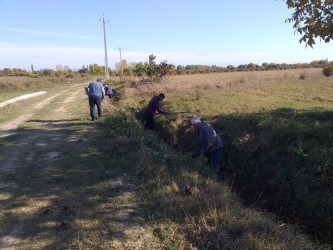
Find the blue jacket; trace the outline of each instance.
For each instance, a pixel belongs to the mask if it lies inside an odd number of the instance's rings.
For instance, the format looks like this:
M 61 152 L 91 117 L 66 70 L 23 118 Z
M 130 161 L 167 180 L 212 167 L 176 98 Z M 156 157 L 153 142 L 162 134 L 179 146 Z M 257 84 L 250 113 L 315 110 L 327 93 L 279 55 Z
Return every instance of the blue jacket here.
M 208 146 L 208 144 L 212 141 L 215 136 L 217 137 L 213 145 L 208 150 L 208 152 L 212 152 L 215 151 L 215 150 L 223 147 L 223 143 L 221 139 L 216 133 L 214 129 L 209 124 L 205 122 L 202 122 L 198 124 L 198 128 L 199 138 L 201 145 L 204 151 Z
M 97 82 L 92 82 L 85 86 L 85 89 L 86 93 L 90 96 L 100 97 L 104 98 L 105 95 L 104 88 L 101 82 L 99 82 L 95 81 Z
M 110 95 L 114 95 L 113 89 L 109 86 L 107 84 L 105 87 L 105 94 Z

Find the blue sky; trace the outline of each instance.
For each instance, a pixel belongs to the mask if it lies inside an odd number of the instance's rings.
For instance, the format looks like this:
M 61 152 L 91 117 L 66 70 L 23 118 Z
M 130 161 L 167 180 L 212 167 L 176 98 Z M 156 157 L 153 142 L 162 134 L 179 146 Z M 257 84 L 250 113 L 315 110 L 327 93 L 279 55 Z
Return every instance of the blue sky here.
M 156 55 L 156 62 L 165 61 L 178 65 L 188 65 L 197 64 L 222 66 L 255 63 L 260 65 L 265 62 L 284 63 L 304 63 L 328 58 L 333 61 L 333 43 L 325 43 L 318 39 L 313 49 L 299 43 L 300 35 L 294 33 L 293 25 L 284 21 L 291 16 L 292 12 L 283 0 L 204 0 L 170 0 L 166 1 L 150 0 L 97 0 L 93 1 L 77 0 L 0 0 L 0 68 L 20 68 L 30 70 L 31 64 L 37 69 L 50 68 L 54 70 L 57 64 L 68 65 L 73 70 L 92 63 L 104 65 L 104 48 L 103 25 L 99 20 L 105 15 L 107 20 L 106 29 L 109 67 L 114 68 L 115 63 L 119 61 L 119 47 L 122 47 L 122 58 L 129 62 L 146 62 L 150 54 Z

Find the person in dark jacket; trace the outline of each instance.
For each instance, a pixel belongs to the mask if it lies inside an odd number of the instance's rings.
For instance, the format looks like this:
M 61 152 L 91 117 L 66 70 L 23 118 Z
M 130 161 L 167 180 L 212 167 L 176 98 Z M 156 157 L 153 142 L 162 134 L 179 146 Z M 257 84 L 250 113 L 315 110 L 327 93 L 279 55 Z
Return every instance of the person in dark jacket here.
M 154 115 L 156 114 L 160 114 L 164 113 L 165 114 L 169 114 L 168 112 L 164 111 L 160 108 L 160 102 L 164 100 L 165 98 L 165 96 L 162 92 L 161 94 L 157 96 L 153 96 L 148 105 L 145 111 L 145 121 L 146 123 L 145 128 L 151 130 L 153 130 L 155 126 Z
M 85 86 L 85 90 L 87 95 L 88 95 L 89 99 L 90 113 L 92 121 L 94 121 L 96 120 L 95 109 L 95 105 L 97 106 L 98 112 L 98 118 L 100 118 L 102 117 L 102 113 L 101 102 L 104 98 L 105 94 L 103 85 L 102 84 L 103 79 L 99 78 L 95 81 L 97 82 L 92 82 Z
M 114 92 L 112 88 L 110 86 L 106 85 L 105 84 L 104 90 L 105 88 L 105 95 L 107 95 L 108 96 L 111 101 L 114 95 Z
M 207 123 L 205 122 L 201 122 L 200 118 L 192 118 L 191 122 L 195 130 L 197 130 L 199 138 L 200 143 L 202 147 L 202 148 L 201 152 L 207 157 L 212 166 L 213 169 L 217 174 L 219 170 L 219 162 L 222 149 L 223 145 L 223 143 L 221 139 L 217 134 L 213 127 Z

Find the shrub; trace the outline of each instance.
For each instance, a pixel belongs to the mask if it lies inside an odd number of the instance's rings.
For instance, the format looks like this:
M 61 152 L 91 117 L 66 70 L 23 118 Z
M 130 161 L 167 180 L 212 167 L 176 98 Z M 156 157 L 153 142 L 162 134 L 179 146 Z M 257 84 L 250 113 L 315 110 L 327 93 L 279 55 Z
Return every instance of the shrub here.
M 299 79 L 301 80 L 305 80 L 307 77 L 305 72 L 302 72 L 300 75 Z
M 223 149 L 222 156 L 226 173 L 230 173 L 233 185 L 237 186 L 238 191 L 247 201 L 251 201 L 264 208 L 279 213 L 279 217 L 286 219 L 290 222 L 296 222 L 304 227 L 307 232 L 315 232 L 317 237 L 328 240 L 331 236 L 333 221 L 331 214 L 332 208 L 332 196 L 328 190 L 332 190 L 332 183 L 328 181 L 332 176 L 331 164 L 327 161 L 332 153 L 332 137 L 328 124 L 332 124 L 332 112 L 306 112 L 297 114 L 297 123 L 294 119 L 295 115 L 291 109 L 282 109 L 271 112 L 262 112 L 255 114 L 241 116 L 237 115 L 221 116 L 212 126 L 218 131 L 224 131 L 224 143 L 228 146 Z M 260 197 L 256 196 L 260 192 Z
M 333 65 L 328 65 L 324 67 L 322 73 L 323 71 L 323 74 L 327 77 L 331 76 L 332 74 L 333 76 Z

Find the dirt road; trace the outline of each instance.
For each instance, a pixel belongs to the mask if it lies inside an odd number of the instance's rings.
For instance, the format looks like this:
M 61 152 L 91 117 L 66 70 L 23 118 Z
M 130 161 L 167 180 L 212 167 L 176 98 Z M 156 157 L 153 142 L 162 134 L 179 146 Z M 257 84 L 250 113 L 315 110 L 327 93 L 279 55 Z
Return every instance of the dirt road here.
M 53 249 L 90 246 L 93 241 L 99 241 L 101 245 L 114 244 L 124 245 L 124 238 L 129 239 L 137 237 L 145 230 L 130 220 L 131 216 L 137 212 L 133 192 L 134 186 L 129 177 L 124 176 L 120 170 L 114 167 L 105 155 L 100 151 L 99 138 L 101 132 L 96 123 L 90 121 L 88 101 L 81 83 L 62 90 L 18 103 L 9 108 L 14 108 L 17 115 L 0 124 L 0 249 L 29 248 L 48 248 Z M 124 208 L 110 207 L 109 202 L 119 204 L 118 197 L 123 197 L 131 198 Z M 107 231 L 104 223 L 114 217 L 113 223 L 109 222 Z M 113 232 L 111 239 L 106 241 L 106 237 L 110 238 L 110 232 Z M 101 184 L 103 188 L 95 188 Z M 102 216 L 96 216 L 99 211 Z

